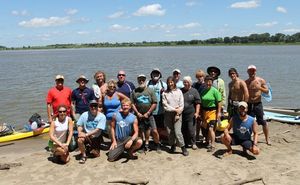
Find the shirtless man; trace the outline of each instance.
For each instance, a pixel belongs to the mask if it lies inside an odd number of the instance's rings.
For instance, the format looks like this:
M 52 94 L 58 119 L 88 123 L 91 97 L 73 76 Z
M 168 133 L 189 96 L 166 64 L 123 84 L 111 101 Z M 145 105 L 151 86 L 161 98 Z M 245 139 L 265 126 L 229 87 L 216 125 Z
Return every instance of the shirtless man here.
M 262 93 L 268 93 L 269 91 L 268 86 L 267 88 L 266 82 L 263 78 L 259 77 L 256 76 L 256 66 L 252 65 L 251 64 L 248 68 L 247 72 L 249 76 L 249 78 L 244 82 L 246 82 L 249 94 L 248 107 L 248 113 L 249 115 L 255 117 L 256 115 L 257 122 L 258 124 L 263 126 L 263 130 L 265 137 L 267 145 L 271 145 L 269 137 L 269 131 L 267 122 L 263 119 L 264 112 L 263 111 L 263 106 L 261 101 Z
M 236 114 L 238 114 L 238 103 L 242 101 L 248 102 L 249 96 L 249 95 L 246 83 L 238 77 L 240 76 L 235 68 L 230 68 L 228 72 L 229 77 L 233 80 L 227 85 L 229 86 L 228 105 L 227 110 L 229 114 L 230 118 L 231 117 Z

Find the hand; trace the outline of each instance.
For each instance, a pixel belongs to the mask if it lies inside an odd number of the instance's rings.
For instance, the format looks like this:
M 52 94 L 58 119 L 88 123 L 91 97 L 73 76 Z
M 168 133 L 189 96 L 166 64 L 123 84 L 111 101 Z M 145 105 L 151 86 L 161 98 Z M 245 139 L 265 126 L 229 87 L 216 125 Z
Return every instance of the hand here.
M 68 152 L 68 145 L 69 144 L 63 143 L 61 147 L 63 148 L 65 153 Z
M 144 115 L 140 113 L 137 113 L 138 118 L 140 119 L 144 117 Z
M 197 113 L 194 114 L 195 119 L 198 119 L 199 118 L 199 114 Z
M 117 147 L 117 143 L 115 142 L 113 142 L 110 147 L 110 150 L 112 150 L 116 148 Z
M 149 117 L 149 115 L 147 111 L 143 116 L 144 118 L 148 119 Z

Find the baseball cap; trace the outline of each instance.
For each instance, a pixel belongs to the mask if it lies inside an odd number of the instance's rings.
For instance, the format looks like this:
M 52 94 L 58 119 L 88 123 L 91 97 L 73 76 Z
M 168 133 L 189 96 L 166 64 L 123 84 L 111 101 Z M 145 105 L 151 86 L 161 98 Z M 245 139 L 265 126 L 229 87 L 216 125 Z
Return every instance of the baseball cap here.
M 55 80 L 59 80 L 60 79 L 64 80 L 64 76 L 62 75 L 56 75 Z
M 79 80 L 82 79 L 86 81 L 87 84 L 89 80 L 83 75 L 80 75 L 76 81 L 78 83 Z
M 147 77 L 143 74 L 140 74 L 136 77 L 139 78 L 145 78 Z
M 248 108 L 248 104 L 244 101 L 240 101 L 242 102 L 239 102 L 238 107 L 244 106 L 242 107 L 247 108 Z
M 92 105 L 96 105 L 94 104 L 98 105 L 98 102 L 95 100 L 91 100 L 89 103 L 90 107 Z
M 181 74 L 181 71 L 179 69 L 175 69 L 174 68 L 173 73 L 176 72 Z
M 254 65 L 249 65 L 248 67 L 248 71 L 249 69 L 253 69 L 256 70 L 256 66 Z

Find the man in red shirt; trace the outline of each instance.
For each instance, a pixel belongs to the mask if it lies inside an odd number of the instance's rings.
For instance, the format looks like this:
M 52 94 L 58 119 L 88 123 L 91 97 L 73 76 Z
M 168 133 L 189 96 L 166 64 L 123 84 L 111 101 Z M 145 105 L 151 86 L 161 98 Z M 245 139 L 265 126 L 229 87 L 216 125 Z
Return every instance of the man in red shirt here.
M 69 87 L 63 86 L 64 82 L 64 76 L 60 75 L 57 75 L 55 79 L 56 85 L 56 86 L 51 88 L 48 92 L 48 94 L 46 98 L 47 107 L 48 121 L 51 122 L 52 122 L 54 117 L 58 114 L 58 110 L 57 109 L 59 105 L 63 105 L 67 106 L 67 115 L 70 116 L 71 108 L 71 97 L 72 91 Z M 51 113 L 51 108 L 52 106 L 53 114 L 51 114 Z

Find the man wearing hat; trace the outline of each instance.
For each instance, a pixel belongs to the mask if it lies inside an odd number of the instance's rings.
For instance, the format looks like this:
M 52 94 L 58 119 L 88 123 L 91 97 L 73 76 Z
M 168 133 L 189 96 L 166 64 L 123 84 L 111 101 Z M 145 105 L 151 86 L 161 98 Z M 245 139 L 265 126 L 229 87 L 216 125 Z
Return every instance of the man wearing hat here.
M 153 90 L 146 87 L 146 77 L 144 74 L 140 74 L 137 78 L 138 84 L 140 86 L 133 91 L 131 95 L 132 107 L 139 121 L 139 126 L 140 136 L 141 138 L 144 134 L 145 136 L 145 150 L 146 152 L 149 148 L 149 141 L 151 130 L 152 130 L 153 139 L 155 144 L 155 148 L 159 153 L 160 151 L 159 135 L 158 133 L 155 120 L 152 113 L 156 108 L 157 102 L 156 96 Z
M 224 80 L 219 77 L 221 73 L 220 69 L 214 66 L 211 66 L 207 68 L 207 72 L 212 78 L 213 76 L 214 81 L 213 82 L 213 86 L 218 89 L 222 96 L 222 106 L 223 108 L 226 104 L 226 93 Z
M 262 101 L 261 102 L 262 93 L 268 93 L 269 91 L 266 82 L 263 78 L 256 76 L 256 66 L 252 65 L 249 65 L 247 71 L 249 78 L 244 82 L 246 82 L 249 94 L 248 107 L 248 114 L 254 117 L 256 117 L 257 123 L 263 127 L 263 131 L 265 136 L 266 142 L 269 146 L 271 143 L 270 144 L 269 134 L 269 130 L 267 122 L 265 121 L 263 117 L 264 115 Z
M 72 115 L 75 120 L 78 120 L 79 116 L 83 113 L 89 110 L 89 103 L 90 101 L 95 99 L 94 91 L 86 86 L 86 85 L 89 81 L 84 75 L 80 75 L 76 81 L 78 83 L 79 87 L 73 90 L 72 93 L 72 106 L 75 107 L 75 111 L 73 108 Z
M 106 120 L 106 118 L 104 114 L 98 111 L 98 102 L 95 100 L 91 100 L 89 103 L 89 110 L 83 113 L 82 113 L 77 122 L 78 128 L 78 146 L 81 154 L 81 158 L 79 162 L 79 163 L 83 164 L 86 162 L 87 156 L 86 145 L 89 145 L 89 151 L 88 151 L 91 155 L 93 157 L 99 157 L 100 155 L 100 151 L 101 137 L 100 139 L 101 130 L 105 130 Z
M 178 69 L 174 69 L 173 72 L 173 78 L 175 79 L 176 85 L 177 88 L 180 89 L 184 87 L 183 82 L 184 81 L 180 80 L 181 75 L 181 71 Z
M 56 85 L 57 86 L 53 87 L 49 90 L 46 98 L 47 108 L 48 121 L 51 122 L 54 120 L 52 119 L 58 115 L 58 107 L 59 105 L 63 105 L 67 106 L 67 115 L 70 116 L 71 112 L 71 96 L 72 92 L 70 88 L 65 86 L 64 85 L 64 76 L 62 75 L 56 75 L 55 79 Z M 52 109 L 52 114 L 51 111 L 51 107 Z
M 147 86 L 148 88 L 153 90 L 156 96 L 157 102 L 156 108 L 152 113 L 154 117 L 156 124 L 158 128 L 164 128 L 164 124 L 163 109 L 161 95 L 164 90 L 167 89 L 167 84 L 161 80 L 162 76 L 161 72 L 158 68 L 154 68 L 151 72 L 150 75 L 151 79 L 147 82 Z
M 238 105 L 238 115 L 234 115 L 230 120 L 229 125 L 229 127 L 224 130 L 224 134 L 222 134 L 221 139 L 222 143 L 227 147 L 227 152 L 223 155 L 226 156 L 232 154 L 232 150 L 231 145 L 240 145 L 243 147 L 243 151 L 247 153 L 247 149 L 255 155 L 259 155 L 259 149 L 257 146 L 258 138 L 258 134 L 257 129 L 258 126 L 254 118 L 248 115 L 247 114 L 247 110 L 248 106 L 246 102 L 245 101 L 241 101 Z M 229 132 L 232 127 L 233 129 L 233 134 L 229 134 Z M 251 136 L 253 132 L 253 141 L 251 140 Z

